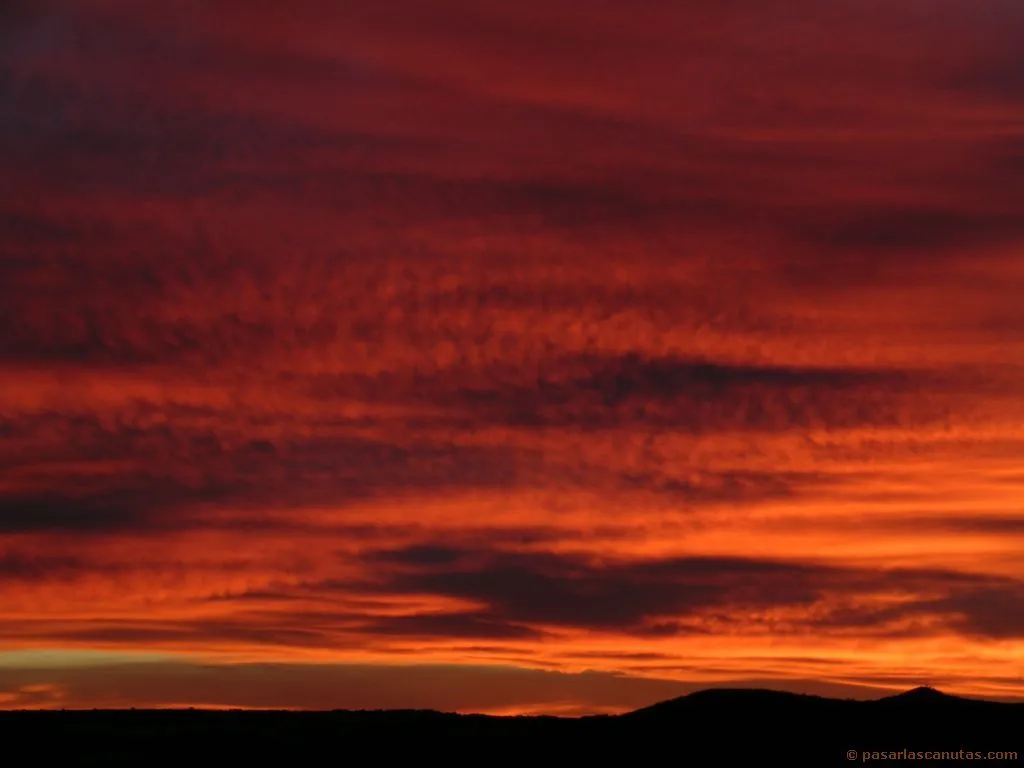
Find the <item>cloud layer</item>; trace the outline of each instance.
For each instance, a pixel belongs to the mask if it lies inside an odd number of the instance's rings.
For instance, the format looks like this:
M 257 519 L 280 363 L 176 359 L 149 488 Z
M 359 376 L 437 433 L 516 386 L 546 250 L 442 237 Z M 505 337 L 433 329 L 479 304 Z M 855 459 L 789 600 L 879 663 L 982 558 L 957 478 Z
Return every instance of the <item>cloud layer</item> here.
M 1024 478 L 1018 464 L 1024 445 L 1024 139 L 1024 14 L 1016 1 L 798 2 L 780 13 L 752 2 L 648 3 L 639 15 L 613 3 L 353 3 L 181 3 L 159 10 L 120 0 L 55 0 L 0 8 L 0 650 L 16 655 L 34 649 L 166 654 L 195 673 L 195 696 L 169 689 L 157 703 L 356 707 L 359 701 L 291 695 L 312 662 L 384 678 L 395 661 L 446 665 L 455 694 L 430 706 L 493 711 L 606 711 L 712 682 L 771 679 L 784 686 L 937 682 L 963 692 L 1020 696 L 1020 681 L 1005 677 L 1024 649 Z M 0 699 L 21 706 L 97 702 L 89 671 L 70 663 L 11 672 Z M 505 665 L 502 698 L 479 700 L 476 665 Z M 589 669 L 611 688 L 567 682 Z M 401 694 L 419 702 L 426 677 Z

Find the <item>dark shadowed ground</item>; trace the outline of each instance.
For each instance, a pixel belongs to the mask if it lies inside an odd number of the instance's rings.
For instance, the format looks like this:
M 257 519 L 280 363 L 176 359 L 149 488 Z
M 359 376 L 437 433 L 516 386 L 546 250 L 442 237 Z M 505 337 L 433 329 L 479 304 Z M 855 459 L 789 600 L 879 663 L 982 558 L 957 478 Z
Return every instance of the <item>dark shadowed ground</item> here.
M 711 689 L 623 715 L 579 718 L 478 716 L 422 711 L 334 711 L 330 712 L 169 710 L 163 711 L 17 711 L 0 713 L 0 734 L 7 754 L 31 755 L 31 764 L 114 765 L 186 764 L 236 765 L 263 764 L 302 765 L 397 764 L 401 760 L 439 759 L 449 763 L 487 765 L 513 759 L 548 764 L 579 760 L 666 764 L 686 766 L 905 764 L 935 765 L 958 764 L 1015 765 L 1024 761 L 1024 705 L 962 699 L 923 688 L 878 701 L 839 700 L 762 690 Z

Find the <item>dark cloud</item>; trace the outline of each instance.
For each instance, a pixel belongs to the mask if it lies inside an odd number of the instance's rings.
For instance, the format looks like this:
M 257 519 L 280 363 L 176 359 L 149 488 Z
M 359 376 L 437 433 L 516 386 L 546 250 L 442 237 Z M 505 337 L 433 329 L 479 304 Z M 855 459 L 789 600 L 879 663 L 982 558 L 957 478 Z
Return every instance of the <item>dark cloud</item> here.
M 965 62 L 948 77 L 946 84 L 949 88 L 985 103 L 1018 107 L 1024 102 L 1024 59 L 1021 55 L 1018 41 L 1024 32 L 1024 13 L 1019 5 L 1010 0 L 997 0 L 961 18 L 961 35 L 979 45 L 978 56 Z
M 7 57 L 30 55 L 40 42 L 52 28 L 64 4 L 63 0 L 4 0 L 0 5 L 0 61 Z
M 616 358 L 584 360 L 583 367 L 593 370 L 587 377 L 575 383 L 582 388 L 596 390 L 609 405 L 633 397 L 671 398 L 693 388 L 700 394 L 708 394 L 725 389 L 749 386 L 784 387 L 818 386 L 843 389 L 866 383 L 892 382 L 904 377 L 897 371 L 787 367 L 765 365 L 733 364 L 711 360 L 671 357 L 650 359 L 635 353 Z
M 80 496 L 54 492 L 7 495 L 0 500 L 0 531 L 7 533 L 38 531 L 72 531 L 82 533 L 103 533 L 129 528 L 148 527 L 156 510 L 150 494 L 144 491 L 122 493 L 111 491 L 92 496 Z
M 930 636 L 936 622 L 964 636 L 993 640 L 1007 640 L 1024 637 L 1024 623 L 1020 622 L 1021 608 L 1024 603 L 1024 582 L 1012 579 L 979 576 L 972 579 L 963 574 L 928 574 L 925 578 L 936 580 L 931 586 L 918 580 L 923 575 L 896 572 L 895 583 L 905 579 L 911 584 L 916 584 L 924 595 L 929 591 L 946 592 L 944 597 L 916 597 L 885 607 L 849 607 L 832 611 L 813 624 L 819 628 L 842 632 L 897 637 Z
M 58 557 L 39 555 L 28 555 L 13 551 L 0 551 L 0 582 L 15 581 L 42 581 L 47 579 L 79 577 L 85 571 L 95 567 L 78 558 L 72 557 Z
M 1024 586 L 1015 580 L 951 571 L 902 569 L 872 570 L 783 561 L 699 557 L 619 563 L 600 563 L 584 559 L 541 554 L 442 549 L 443 557 L 423 558 L 421 548 L 379 554 L 373 561 L 403 566 L 385 581 L 385 590 L 431 594 L 478 601 L 489 606 L 486 613 L 465 615 L 474 621 L 482 616 L 534 626 L 568 626 L 629 631 L 654 636 L 707 631 L 706 621 L 716 622 L 768 608 L 798 608 L 817 611 L 794 621 L 806 631 L 868 629 L 905 634 L 908 630 L 898 625 L 905 619 L 936 619 L 955 630 L 993 637 L 1016 636 L 1020 629 L 1014 615 Z M 858 602 L 883 593 L 901 595 L 903 600 L 883 608 L 861 608 Z M 792 632 L 781 622 L 772 628 L 777 632 Z M 937 591 L 947 596 L 939 599 L 927 596 Z
M 32 418 L 10 422 L 8 437 L 0 437 L 14 445 L 27 440 L 31 446 L 42 436 L 61 436 L 58 445 L 49 444 L 44 455 L 11 451 L 0 462 L 8 471 L 31 478 L 76 461 L 83 469 L 67 478 L 65 488 L 0 491 L 0 531 L 71 531 L 100 533 L 134 529 L 152 531 L 203 527 L 203 517 L 189 512 L 192 505 L 219 501 L 258 509 L 274 503 L 290 507 L 320 503 L 344 507 L 356 502 L 434 488 L 509 488 L 538 481 L 542 467 L 536 452 L 511 446 L 474 446 L 401 435 L 394 441 L 356 436 L 289 438 L 273 441 L 232 436 L 249 426 L 224 420 L 218 428 L 187 429 L 184 420 L 203 416 L 182 411 L 176 426 L 149 423 L 144 408 L 112 424 L 89 418 Z M 224 520 L 223 525 L 256 530 L 263 524 L 257 514 L 248 521 Z M 123 463 L 115 484 L 104 475 L 104 462 Z
M 362 541 L 386 535 L 418 535 L 415 521 L 380 527 L 347 524 L 341 519 L 325 523 L 278 515 L 268 519 L 262 512 L 322 505 L 341 511 L 376 500 L 406 498 L 411 494 L 477 491 L 542 489 L 551 484 L 609 493 L 651 492 L 687 507 L 744 503 L 799 497 L 823 486 L 853 482 L 857 477 L 838 478 L 818 471 L 760 471 L 703 467 L 662 467 L 653 462 L 628 466 L 607 465 L 548 455 L 541 449 L 528 445 L 475 444 L 442 417 L 438 436 L 410 429 L 375 438 L 361 436 L 359 423 L 312 425 L 312 435 L 259 438 L 247 434 L 259 425 L 210 408 L 139 403 L 109 419 L 44 414 L 12 420 L 0 440 L 0 465 L 23 482 L 0 493 L 0 530 L 8 532 L 152 533 L 195 530 L 247 532 L 324 533 Z M 530 524 L 496 530 L 465 525 L 452 534 L 459 541 L 488 540 L 493 543 L 543 544 L 570 536 L 562 526 Z M 609 520 L 570 535 L 581 537 L 622 537 L 637 532 L 629 523 Z M 736 373 L 740 382 L 803 374 L 755 370 Z M 64 478 L 61 488 L 39 488 L 39 478 L 56 474 Z M 715 390 L 701 367 L 696 384 L 710 397 Z M 214 503 L 225 506 L 225 514 L 210 516 L 205 511 Z M 426 548 L 422 557 L 445 557 L 445 551 Z M 635 387 L 643 398 L 653 387 L 643 381 Z M 728 388 L 732 372 L 714 372 Z M 669 400 L 672 382 L 657 385 Z M 117 466 L 115 483 L 107 467 Z
M 649 358 L 636 353 L 617 357 L 570 359 L 556 362 L 531 382 L 495 382 L 473 388 L 467 387 L 447 396 L 452 407 L 469 408 L 477 417 L 520 426 L 554 426 L 590 428 L 622 427 L 647 423 L 696 433 L 735 429 L 768 431 L 820 427 L 835 429 L 941 418 L 941 410 L 930 402 L 929 379 L 902 371 L 813 368 L 742 364 L 678 357 Z
M 952 614 L 955 628 L 964 633 L 988 639 L 1013 640 L 1024 637 L 1024 583 L 1018 582 L 1010 585 L 979 589 L 938 601 L 927 607 Z
M 811 566 L 734 559 L 697 558 L 601 566 L 583 560 L 542 554 L 518 554 L 471 551 L 460 554 L 465 564 L 450 560 L 417 571 L 398 574 L 386 583 L 389 590 L 419 592 L 487 602 L 496 618 L 526 623 L 611 628 L 628 628 L 665 615 L 692 614 L 706 608 L 726 605 L 751 607 L 760 604 L 801 604 L 814 602 L 819 595 L 812 586 L 821 569 Z M 402 563 L 408 555 L 398 552 L 397 559 Z
M 1009 243 L 1024 237 L 1024 217 L 1012 210 L 971 211 L 960 207 L 905 207 L 891 205 L 873 210 L 845 211 L 821 217 L 819 221 L 811 224 L 811 239 L 814 244 L 833 250 L 861 252 L 899 252 L 904 259 L 913 257 L 913 251 L 921 252 L 922 259 L 936 259 L 941 252 L 996 243 Z M 864 256 L 860 267 L 870 270 L 873 262 L 880 259 L 876 256 Z M 884 269 L 887 265 L 879 262 L 877 269 Z
M 448 546 L 427 545 L 409 547 L 405 549 L 375 553 L 375 557 L 383 562 L 416 567 L 445 566 L 454 565 L 465 558 L 469 553 L 464 550 Z
M 1024 536 L 1024 517 L 1019 515 L 991 514 L 972 514 L 964 512 L 947 513 L 942 515 L 932 514 L 916 514 L 912 512 L 898 518 L 876 521 L 851 521 L 851 527 L 897 530 L 910 530 L 928 533 L 941 532 L 954 532 L 958 534 L 990 534 L 1012 536 L 1020 534 Z

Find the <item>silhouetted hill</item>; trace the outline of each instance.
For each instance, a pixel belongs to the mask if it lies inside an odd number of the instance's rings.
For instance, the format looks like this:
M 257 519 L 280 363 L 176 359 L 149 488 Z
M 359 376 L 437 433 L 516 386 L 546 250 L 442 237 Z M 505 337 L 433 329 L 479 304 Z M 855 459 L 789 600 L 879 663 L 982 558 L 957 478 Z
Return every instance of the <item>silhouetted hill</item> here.
M 919 706 L 934 706 L 947 707 L 951 706 L 976 705 L 980 704 L 985 705 L 995 703 L 982 700 L 970 699 L 947 694 L 927 686 L 921 686 L 902 693 L 880 699 L 881 702 L 885 702 L 889 705 L 895 704 Z
M 910 701 L 914 700 L 919 701 L 949 701 L 954 699 L 965 700 L 960 697 L 953 696 L 942 692 L 929 686 L 920 686 L 899 694 L 883 698 L 882 700 L 890 701 L 899 700 Z
M 712 749 L 716 733 L 733 732 L 740 742 L 740 748 L 752 754 L 762 749 L 814 755 L 827 762 L 830 756 L 845 759 L 846 750 L 855 750 L 861 760 L 864 753 L 914 751 L 964 752 L 1014 751 L 1024 755 L 1024 704 L 1008 704 L 947 695 L 930 688 L 920 688 L 874 701 L 841 700 L 768 690 L 716 689 L 701 691 L 617 717 L 627 730 L 645 733 L 647 739 L 663 742 L 672 740 L 673 734 L 703 748 Z M 919 759 L 915 756 L 877 759 Z M 980 759 L 975 755 L 952 761 Z
M 24 750 L 39 764 L 132 765 L 185 761 L 190 765 L 276 763 L 295 765 L 360 763 L 367 753 L 377 762 L 435 759 L 480 765 L 512 759 L 544 763 L 581 759 L 635 764 L 652 763 L 684 766 L 775 765 L 848 765 L 911 760 L 929 765 L 960 764 L 968 760 L 994 765 L 1019 764 L 1024 753 L 1024 705 L 966 699 L 921 688 L 875 701 L 840 700 L 768 690 L 708 689 L 622 715 L 577 718 L 459 715 L 428 711 L 335 711 L 331 712 L 159 710 L 0 712 L 0 741 L 8 755 Z M 926 752 L 949 752 L 958 756 L 944 761 L 924 756 Z M 1018 751 L 1017 758 L 989 757 L 995 751 Z
M 661 702 L 620 716 L 627 719 L 699 716 L 726 708 L 760 709 L 770 711 L 780 708 L 787 710 L 826 708 L 844 704 L 845 702 L 819 696 L 763 689 L 706 689 L 678 698 Z
M 648 723 L 658 719 L 705 718 L 728 712 L 758 712 L 770 722 L 785 713 L 814 718 L 851 717 L 890 717 L 894 709 L 909 715 L 926 714 L 930 718 L 960 717 L 966 708 L 973 710 L 981 708 L 990 713 L 1024 713 L 1024 704 L 1011 704 L 953 696 L 929 687 L 919 687 L 908 691 L 872 701 L 833 699 L 815 695 L 793 693 L 766 689 L 707 689 L 618 716 L 625 720 L 642 720 Z

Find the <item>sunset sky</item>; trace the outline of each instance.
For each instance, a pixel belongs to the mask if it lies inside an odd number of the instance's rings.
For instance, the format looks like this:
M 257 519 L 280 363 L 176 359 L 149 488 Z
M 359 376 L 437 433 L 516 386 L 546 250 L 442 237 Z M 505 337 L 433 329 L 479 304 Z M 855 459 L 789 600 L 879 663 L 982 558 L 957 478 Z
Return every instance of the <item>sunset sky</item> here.
M 958 694 L 1024 699 L 1024 10 L 1022 0 L 488 0 L 175 0 L 20 0 L 0 4 L 0 708 L 169 706 L 334 708 L 425 707 L 468 712 L 573 714 L 622 711 L 712 685 L 754 685 L 866 698 L 926 683 Z

